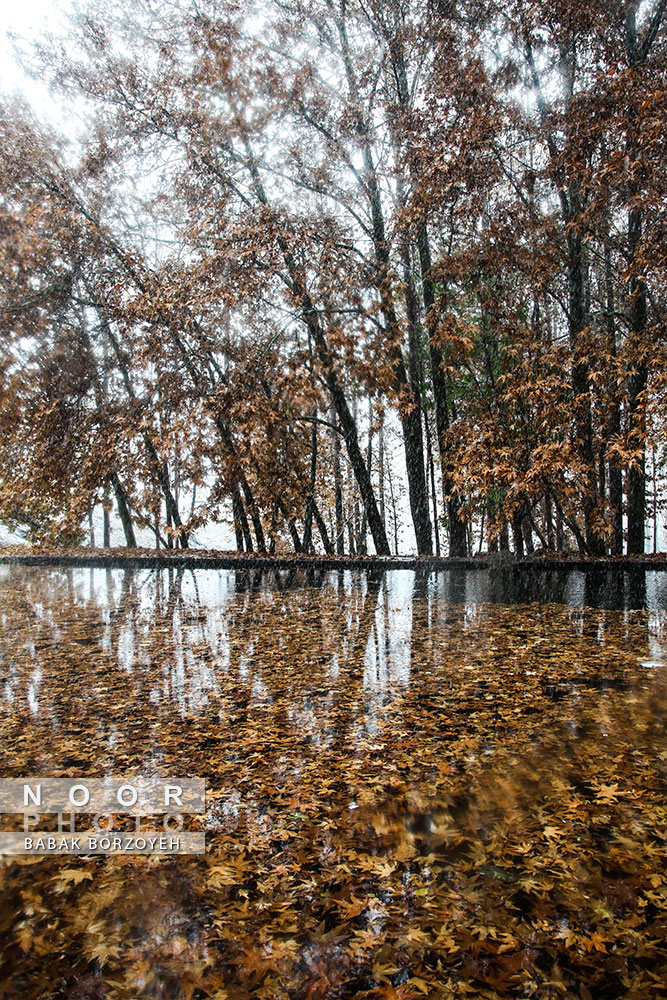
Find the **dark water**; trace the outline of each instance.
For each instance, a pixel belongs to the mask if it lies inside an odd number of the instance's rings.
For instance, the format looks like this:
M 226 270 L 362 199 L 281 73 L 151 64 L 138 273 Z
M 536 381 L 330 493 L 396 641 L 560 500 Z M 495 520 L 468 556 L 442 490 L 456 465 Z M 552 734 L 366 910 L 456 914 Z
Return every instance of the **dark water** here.
M 667 574 L 494 571 L 413 573 L 68 570 L 0 566 L 0 739 L 2 776 L 194 775 L 207 778 L 207 811 L 195 827 L 207 831 L 204 857 L 6 859 L 2 867 L 0 996 L 44 998 L 309 998 L 455 996 L 657 996 L 655 983 L 665 982 L 667 749 L 665 733 Z

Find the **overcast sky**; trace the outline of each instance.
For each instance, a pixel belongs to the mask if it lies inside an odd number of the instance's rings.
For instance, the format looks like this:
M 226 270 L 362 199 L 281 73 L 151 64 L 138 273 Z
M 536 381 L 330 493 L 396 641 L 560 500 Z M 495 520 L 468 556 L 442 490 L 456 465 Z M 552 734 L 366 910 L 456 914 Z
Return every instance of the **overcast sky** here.
M 29 42 L 37 38 L 49 29 L 56 31 L 65 24 L 62 11 L 72 6 L 71 0 L 60 0 L 56 3 L 51 0 L 6 0 L 0 7 L 0 91 L 6 94 L 20 92 L 26 97 L 40 115 L 60 117 L 58 106 L 49 95 L 47 88 L 36 81 L 29 79 L 23 72 L 18 64 L 13 44 L 8 36 L 12 32 Z

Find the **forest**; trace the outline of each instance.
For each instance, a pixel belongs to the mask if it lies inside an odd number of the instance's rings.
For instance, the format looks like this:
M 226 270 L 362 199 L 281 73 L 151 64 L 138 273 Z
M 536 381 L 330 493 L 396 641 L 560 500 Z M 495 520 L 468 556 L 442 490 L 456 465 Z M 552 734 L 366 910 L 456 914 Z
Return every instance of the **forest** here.
M 187 548 L 202 526 L 228 519 L 239 551 L 388 555 L 400 549 L 403 526 L 420 556 L 572 549 L 591 556 L 654 551 L 664 492 L 667 379 L 667 0 L 505 0 L 175 0 L 92 0 L 73 13 L 69 33 L 23 49 L 24 63 L 78 119 L 77 134 L 38 118 L 19 98 L 4 99 L 0 123 L 0 521 L 42 544 L 81 544 L 100 511 L 108 546 L 111 517 L 121 525 L 126 546 L 136 547 L 138 529 L 149 530 L 157 548 Z

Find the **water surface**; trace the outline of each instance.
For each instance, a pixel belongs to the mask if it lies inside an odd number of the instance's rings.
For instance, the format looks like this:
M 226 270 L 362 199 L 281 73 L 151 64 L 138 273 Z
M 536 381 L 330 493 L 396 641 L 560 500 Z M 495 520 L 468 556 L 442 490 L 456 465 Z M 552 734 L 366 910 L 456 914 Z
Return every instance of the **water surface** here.
M 207 856 L 186 858 L 28 859 L 5 861 L 0 919 L 3 947 L 0 996 L 84 998 L 442 996 L 656 996 L 655 983 L 664 980 L 667 743 L 665 739 L 667 574 L 452 572 L 420 576 L 408 570 L 388 573 L 76 570 L 0 566 L 0 723 L 3 775 L 185 774 L 207 778 Z

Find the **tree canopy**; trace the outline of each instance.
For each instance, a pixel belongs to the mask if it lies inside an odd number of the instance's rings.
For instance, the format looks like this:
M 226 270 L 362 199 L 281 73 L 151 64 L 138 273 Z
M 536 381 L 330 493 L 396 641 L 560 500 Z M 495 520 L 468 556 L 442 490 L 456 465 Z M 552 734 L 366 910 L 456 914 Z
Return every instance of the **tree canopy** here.
M 404 483 L 417 551 L 464 555 L 486 546 L 524 550 L 574 547 L 589 554 L 644 552 L 648 507 L 659 510 L 665 403 L 667 1 L 512 3 L 403 0 L 268 0 L 240 5 L 229 0 L 87 2 L 73 16 L 69 37 L 45 39 L 32 53 L 33 68 L 86 110 L 81 137 L 67 142 L 16 102 L 4 102 L 0 148 L 0 518 L 42 541 L 79 541 L 94 507 L 116 508 L 129 546 L 138 527 L 151 529 L 157 545 L 185 545 L 201 525 L 229 514 L 239 549 L 389 553 L 398 547 Z

